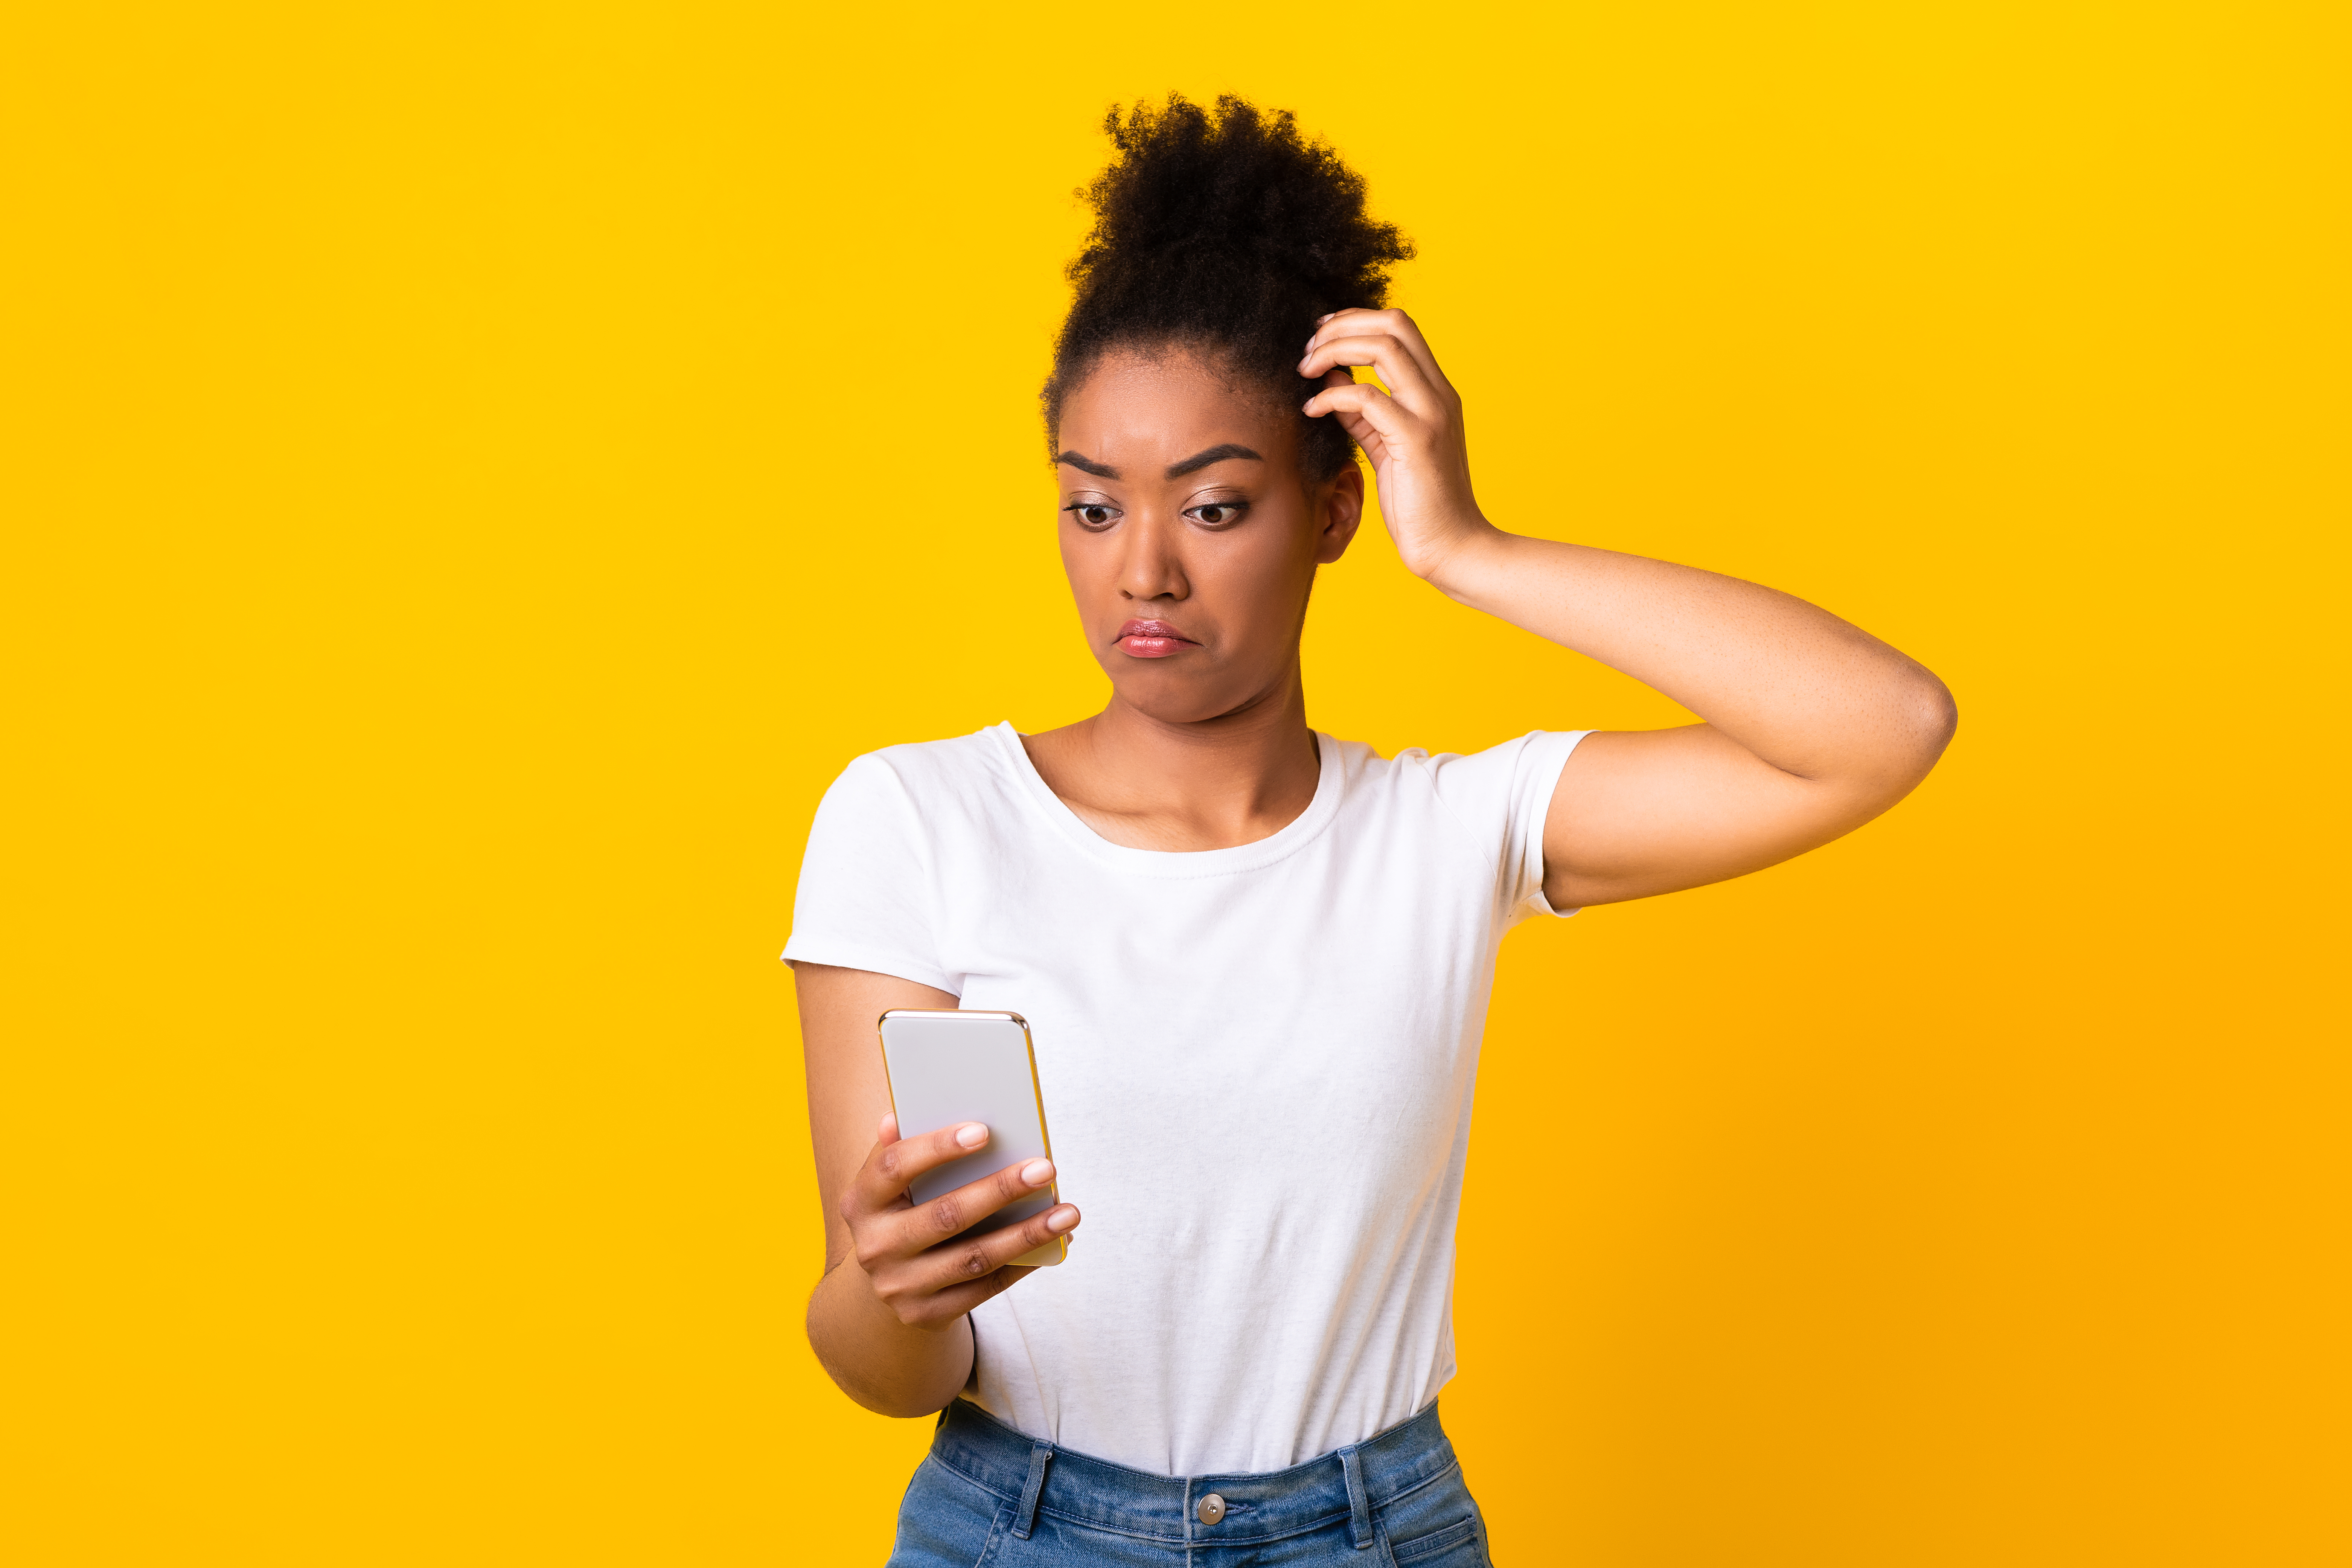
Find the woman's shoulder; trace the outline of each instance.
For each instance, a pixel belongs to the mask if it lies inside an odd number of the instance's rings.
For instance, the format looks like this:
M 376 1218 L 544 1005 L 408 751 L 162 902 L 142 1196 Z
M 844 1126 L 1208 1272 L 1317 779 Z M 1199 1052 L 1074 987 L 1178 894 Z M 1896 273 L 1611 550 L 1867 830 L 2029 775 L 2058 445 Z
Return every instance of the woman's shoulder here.
M 1519 766 L 1530 752 L 1540 752 L 1562 746 L 1570 747 L 1585 731 L 1531 731 L 1477 749 L 1455 751 L 1416 745 L 1384 753 L 1373 744 L 1327 736 L 1349 776 L 1421 784 L 1492 772 L 1508 773 Z
M 881 790 L 902 795 L 920 805 L 934 800 L 968 799 L 975 790 L 1013 784 L 1019 739 L 1008 722 L 952 738 L 893 744 L 854 757 L 835 781 L 830 794 L 868 794 Z
M 1359 742 L 1335 742 L 1351 795 L 1370 798 L 1386 795 L 1440 805 L 1452 814 L 1483 822 L 1497 814 L 1509 815 L 1527 805 L 1524 797 L 1539 794 L 1546 801 L 1567 757 L 1586 731 L 1532 731 L 1478 749 L 1456 752 L 1413 745 L 1383 757 L 1372 746 Z

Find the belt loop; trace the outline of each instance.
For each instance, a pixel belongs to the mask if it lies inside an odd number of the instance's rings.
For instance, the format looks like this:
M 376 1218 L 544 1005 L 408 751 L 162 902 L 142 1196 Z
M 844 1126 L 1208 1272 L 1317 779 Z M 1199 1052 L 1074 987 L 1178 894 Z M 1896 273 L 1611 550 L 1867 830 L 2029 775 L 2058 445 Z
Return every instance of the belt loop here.
M 1362 1463 L 1358 1448 L 1353 1446 L 1340 1448 L 1337 1454 L 1342 1465 L 1345 1483 L 1350 1504 L 1350 1531 L 1353 1548 L 1360 1551 L 1371 1547 L 1375 1540 L 1369 1496 L 1362 1471 Z
M 1031 1537 L 1035 1514 L 1047 1467 L 1054 1451 L 1051 1445 L 1040 1442 L 1034 1445 L 1024 1489 L 1017 1508 L 1012 1533 L 1018 1539 L 1026 1540 Z

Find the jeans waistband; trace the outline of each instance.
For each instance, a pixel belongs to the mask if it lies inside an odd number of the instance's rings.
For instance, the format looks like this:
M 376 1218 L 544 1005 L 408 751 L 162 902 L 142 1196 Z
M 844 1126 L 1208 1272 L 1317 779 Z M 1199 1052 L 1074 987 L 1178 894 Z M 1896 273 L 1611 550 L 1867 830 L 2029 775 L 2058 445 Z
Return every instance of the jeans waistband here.
M 1361 1546 L 1372 1544 L 1370 1512 L 1452 1471 L 1457 1464 L 1433 1404 L 1409 1420 L 1318 1458 L 1274 1472 L 1171 1478 L 1140 1471 L 1036 1439 L 1005 1426 L 966 1400 L 957 1399 L 941 1414 L 930 1457 L 1015 1507 L 1014 1532 L 1026 1539 L 1037 1514 L 1050 1514 L 1088 1527 L 1171 1543 L 1236 1544 L 1270 1540 L 1349 1521 Z M 1204 1510 L 1203 1501 L 1213 1494 L 1223 1504 Z

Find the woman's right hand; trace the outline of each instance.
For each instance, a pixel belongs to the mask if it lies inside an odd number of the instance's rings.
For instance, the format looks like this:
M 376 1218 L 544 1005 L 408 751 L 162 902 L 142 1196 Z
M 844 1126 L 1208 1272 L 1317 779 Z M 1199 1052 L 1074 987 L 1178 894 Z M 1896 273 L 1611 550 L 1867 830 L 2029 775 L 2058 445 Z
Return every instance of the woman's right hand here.
M 1073 1231 L 1081 1217 L 1076 1206 L 1063 1203 L 1014 1225 L 973 1237 L 959 1234 L 1008 1203 L 1032 1195 L 1053 1181 L 1054 1165 L 1043 1157 L 1001 1170 L 918 1206 L 906 1190 L 921 1174 L 986 1146 L 990 1131 L 975 1121 L 908 1139 L 899 1139 L 895 1114 L 886 1114 L 879 1122 L 877 1141 L 842 1197 L 841 1215 L 850 1232 L 854 1253 L 877 1300 L 905 1325 L 930 1331 L 947 1329 L 973 1309 L 1034 1270 L 1009 1261 Z

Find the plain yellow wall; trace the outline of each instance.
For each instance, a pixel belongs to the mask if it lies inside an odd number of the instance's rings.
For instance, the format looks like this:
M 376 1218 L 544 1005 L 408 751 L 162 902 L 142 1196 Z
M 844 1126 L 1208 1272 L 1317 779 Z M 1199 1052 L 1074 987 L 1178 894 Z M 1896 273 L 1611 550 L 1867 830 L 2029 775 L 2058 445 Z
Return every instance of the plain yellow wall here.
M 1110 100 L 1239 89 L 1331 137 L 1423 250 L 1398 283 L 1467 399 L 1479 494 L 1504 526 L 1703 563 L 1805 595 L 1921 657 L 1959 696 L 1962 732 L 1938 773 L 1892 816 L 1790 868 L 1513 937 L 1489 1031 L 1459 1262 L 1460 1374 L 1444 1406 L 1506 1563 L 1623 1565 L 2326 1564 L 2348 1560 L 2341 698 L 2347 478 L 2347 47 L 2340 5 L 1998 4 L 1488 7 L 16 6 L 1 40 L 9 979 L 0 1557 L 30 1564 L 876 1563 L 926 1427 L 862 1414 L 826 1384 L 798 1327 L 820 1250 L 783 937 L 809 814 L 844 762 L 882 743 L 1077 718 L 1104 695 L 1060 586 L 1034 398 Z M 1476 748 L 1530 728 L 1671 723 L 1672 706 L 1601 668 L 1440 600 L 1371 533 L 1320 584 L 1308 642 L 1316 722 L 1381 747 Z

